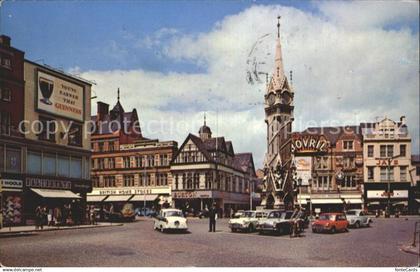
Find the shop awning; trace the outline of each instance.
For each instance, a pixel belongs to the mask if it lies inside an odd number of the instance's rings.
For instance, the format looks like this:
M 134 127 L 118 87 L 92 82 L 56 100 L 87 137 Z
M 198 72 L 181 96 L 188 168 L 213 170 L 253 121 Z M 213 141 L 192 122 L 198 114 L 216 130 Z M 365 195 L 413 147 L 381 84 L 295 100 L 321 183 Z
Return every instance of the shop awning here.
M 131 196 L 132 195 L 111 195 L 109 196 L 108 197 L 108 198 L 103 201 L 105 202 L 127 202 L 128 200 Z
M 59 198 L 76 199 L 80 199 L 81 197 L 72 192 L 68 190 L 59 190 L 47 189 L 43 189 L 31 188 L 31 190 L 42 197 L 47 198 Z
M 87 198 L 87 202 L 101 202 L 108 196 L 104 195 L 106 196 L 102 195 L 93 195 L 89 196 L 88 194 Z
M 131 200 L 130 198 L 130 202 L 133 201 L 155 201 L 158 196 L 159 195 L 135 195 Z

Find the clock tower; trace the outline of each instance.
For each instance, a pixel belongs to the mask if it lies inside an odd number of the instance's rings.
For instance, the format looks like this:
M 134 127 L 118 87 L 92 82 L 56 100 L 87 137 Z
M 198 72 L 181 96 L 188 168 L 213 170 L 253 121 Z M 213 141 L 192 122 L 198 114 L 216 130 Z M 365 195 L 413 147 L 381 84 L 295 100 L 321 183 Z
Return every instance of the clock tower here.
M 280 39 L 280 15 L 277 26 L 278 30 L 275 57 L 275 64 L 274 71 L 270 80 L 267 85 L 267 90 L 265 96 L 265 102 L 264 106 L 265 112 L 265 122 L 267 126 L 267 148 L 264 161 L 264 178 L 262 192 L 262 200 L 261 205 L 267 208 L 284 208 L 293 206 L 293 170 L 291 144 L 292 140 L 291 134 L 292 130 L 293 114 L 294 107 L 293 104 L 294 92 L 285 75 L 284 71 Z

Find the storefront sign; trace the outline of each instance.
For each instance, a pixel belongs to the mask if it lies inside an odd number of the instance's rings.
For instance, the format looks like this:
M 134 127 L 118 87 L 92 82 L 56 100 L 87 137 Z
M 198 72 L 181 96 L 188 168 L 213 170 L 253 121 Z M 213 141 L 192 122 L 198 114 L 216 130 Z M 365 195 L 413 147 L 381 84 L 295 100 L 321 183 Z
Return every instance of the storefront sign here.
M 367 193 L 367 198 L 388 198 L 388 194 L 386 191 L 382 190 L 368 190 Z M 390 198 L 408 198 L 408 190 L 392 190 L 391 193 Z
M 172 192 L 172 197 L 178 199 L 189 199 L 198 198 L 198 197 L 195 191 L 180 191 L 176 192 Z
M 38 77 L 37 75 L 38 82 L 37 109 L 44 111 L 60 116 L 80 121 L 84 121 L 84 92 L 83 87 L 73 83 L 38 70 Z
M 164 188 L 133 188 L 135 189 L 129 188 L 115 188 L 117 189 L 112 189 L 92 190 L 92 192 L 88 195 L 149 195 L 170 194 L 170 189 L 168 188 L 162 189 Z
M 6 192 L 8 188 L 13 189 L 22 189 L 23 187 L 23 182 L 22 180 L 8 179 L 0 179 L 1 185 Z
M 43 178 L 27 177 L 25 180 L 25 186 L 28 187 L 38 188 L 59 189 L 66 189 L 71 190 L 72 188 L 72 182 L 70 181 L 56 180 Z
M 377 159 L 377 161 L 376 165 L 379 166 L 388 166 L 388 160 L 384 159 Z M 398 160 L 394 160 L 391 162 L 391 166 L 398 166 Z
M 295 162 L 297 178 L 298 180 L 301 179 L 302 181 L 302 185 L 309 185 L 309 181 L 312 177 L 312 157 L 295 157 Z
M 324 136 L 312 135 L 295 135 L 294 137 L 293 135 L 292 148 L 292 152 L 295 153 L 300 153 L 321 152 L 326 152 L 328 148 L 329 144 L 325 137 Z

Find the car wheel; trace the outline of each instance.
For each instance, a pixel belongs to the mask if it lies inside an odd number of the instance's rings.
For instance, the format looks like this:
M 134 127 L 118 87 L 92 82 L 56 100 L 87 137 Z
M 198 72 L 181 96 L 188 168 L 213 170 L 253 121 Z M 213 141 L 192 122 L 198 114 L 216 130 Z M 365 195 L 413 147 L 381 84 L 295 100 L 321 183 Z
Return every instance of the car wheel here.
M 282 227 L 278 227 L 278 232 L 277 230 L 278 235 L 282 235 L 284 232 L 283 228 Z
M 233 229 L 232 227 L 231 232 L 236 232 L 237 231 L 234 227 Z
M 335 234 L 336 232 L 336 231 L 335 227 L 332 227 L 330 232 L 332 233 L 330 234 Z
M 357 229 L 360 228 L 360 223 L 358 220 L 355 224 L 355 228 Z
M 248 232 L 253 232 L 255 228 L 254 227 L 251 223 L 248 228 Z

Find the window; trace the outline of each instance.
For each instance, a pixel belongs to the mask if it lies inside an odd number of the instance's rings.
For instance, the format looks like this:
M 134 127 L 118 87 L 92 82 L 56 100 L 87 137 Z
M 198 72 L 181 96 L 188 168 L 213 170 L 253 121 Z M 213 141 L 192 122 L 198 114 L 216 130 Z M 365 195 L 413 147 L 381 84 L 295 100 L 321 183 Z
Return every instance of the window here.
M 381 145 L 380 148 L 380 157 L 384 158 L 385 157 L 393 157 L 394 155 L 393 145 Z
M 67 177 L 71 175 L 69 173 L 70 167 L 70 161 L 68 157 L 60 157 L 62 156 L 58 157 L 58 175 L 61 176 Z
M 136 166 L 137 167 L 142 167 L 142 156 L 138 156 L 135 158 Z
M 9 112 L 0 112 L 0 134 L 6 135 L 10 135 L 11 120 L 11 116 Z
M 205 176 L 205 185 L 206 189 L 212 189 L 212 185 L 213 175 L 210 171 L 209 173 L 206 173 Z
M 123 157 L 123 167 L 126 168 L 130 168 L 130 157 Z
M 355 188 L 356 186 L 355 176 L 353 175 L 348 175 L 344 177 L 343 184 L 342 184 L 344 188 Z
M 406 182 L 407 180 L 407 167 L 405 166 L 401 166 L 400 169 L 400 181 L 402 182 Z
M 343 164 L 344 168 L 353 168 L 355 167 L 355 163 L 354 158 L 350 157 L 344 157 Z
M 381 167 L 380 170 L 380 178 L 381 182 L 393 181 L 394 177 L 393 168 L 392 166 L 388 171 L 388 168 L 386 167 Z
M 108 168 L 112 169 L 115 168 L 115 159 L 113 158 L 108 158 Z
M 199 189 L 199 173 L 194 173 L 194 189 Z
M 70 128 L 69 132 L 68 133 L 68 145 L 81 146 L 82 146 L 82 126 L 79 124 L 77 124 L 73 123 Z
M 187 176 L 187 189 L 191 189 L 193 188 L 193 184 L 192 173 L 188 173 Z
M 2 56 L 1 60 L 1 64 L 4 68 L 11 69 L 11 62 L 10 58 Z
M 28 151 L 27 156 L 27 163 L 26 161 L 27 169 L 27 173 L 32 174 L 41 174 L 41 154 L 40 152 L 36 152 Z
M 178 174 L 175 174 L 174 180 L 175 182 L 175 190 L 178 190 L 179 186 L 179 183 Z
M 21 150 L 19 149 L 10 148 L 6 148 L 6 172 L 15 172 L 17 173 L 21 172 Z
M 100 187 L 99 181 L 99 177 L 92 177 L 92 187 Z
M 160 160 L 160 165 L 162 166 L 166 166 L 168 163 L 168 156 L 165 154 L 159 156 Z
M 45 141 L 55 142 L 56 140 L 55 136 L 56 130 L 56 122 L 55 120 L 43 117 L 40 117 L 39 121 L 39 125 L 38 132 L 39 130 L 38 138 L 41 140 L 47 140 Z
M 116 183 L 115 185 L 115 177 L 113 176 L 104 176 L 103 181 L 104 179 L 104 187 L 115 187 Z
M 132 175 L 124 175 L 124 186 L 127 187 L 133 187 L 134 185 L 134 176 Z
M 330 176 L 318 176 L 318 181 L 319 182 L 315 183 L 315 188 L 316 186 L 318 190 L 329 190 L 331 186 L 331 180 Z
M 98 150 L 99 152 L 103 152 L 104 150 L 104 143 L 102 142 L 98 142 Z
M 405 158 L 406 154 L 406 145 L 405 144 L 401 144 L 400 147 L 400 156 L 404 156 Z
M 82 178 L 82 162 L 81 158 L 73 158 L 72 156 L 70 164 L 70 177 L 75 178 Z
M 43 154 L 42 167 L 42 173 L 45 175 L 56 175 L 56 158 L 54 154 Z
M 373 181 L 374 179 L 374 167 L 369 166 L 368 168 L 367 166 L 368 174 L 368 181 Z
M 0 100 L 7 102 L 10 102 L 11 100 L 11 90 L 8 88 L 1 88 L 0 91 Z
M 99 158 L 98 161 L 98 168 L 100 169 L 104 169 L 104 158 Z
M 153 167 L 154 165 L 154 156 L 153 155 L 149 155 L 147 156 L 148 160 L 148 167 Z
M 344 150 L 353 150 L 353 141 L 343 141 L 343 146 Z
M 372 158 L 373 156 L 374 158 L 374 146 L 372 145 L 368 145 L 367 149 L 368 147 L 368 157 Z
M 108 141 L 108 151 L 109 151 L 111 152 L 115 150 L 114 145 L 114 141 L 110 141 L 109 143 Z

